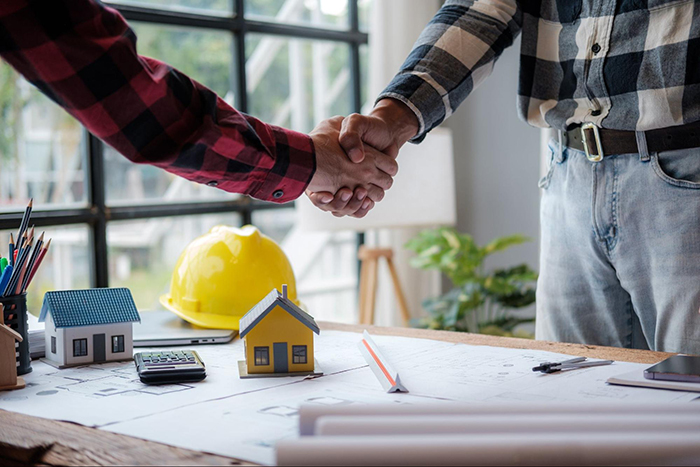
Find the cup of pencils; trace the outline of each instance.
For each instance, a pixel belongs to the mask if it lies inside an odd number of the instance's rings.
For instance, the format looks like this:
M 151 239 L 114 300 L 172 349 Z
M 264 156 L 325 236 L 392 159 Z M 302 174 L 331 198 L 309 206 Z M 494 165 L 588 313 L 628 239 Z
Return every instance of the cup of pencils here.
M 29 348 L 27 308 L 26 303 L 26 292 L 48 251 L 51 240 L 45 241 L 43 232 L 37 239 L 34 238 L 35 228 L 28 229 L 34 200 L 30 200 L 22 219 L 16 239 L 10 234 L 8 257 L 0 257 L 0 302 L 4 307 L 4 323 L 22 335 L 23 341 L 18 344 L 17 369 L 19 375 L 25 374 L 31 371 L 31 362 Z

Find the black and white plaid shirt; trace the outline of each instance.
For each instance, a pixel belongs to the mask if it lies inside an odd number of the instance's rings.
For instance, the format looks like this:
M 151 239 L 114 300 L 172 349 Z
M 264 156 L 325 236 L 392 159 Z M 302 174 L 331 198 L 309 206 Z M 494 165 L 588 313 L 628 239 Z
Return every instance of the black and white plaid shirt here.
M 474 88 L 490 74 L 497 59 L 522 30 L 518 109 L 521 117 L 533 126 L 566 129 L 584 122 L 591 122 L 603 128 L 642 131 L 700 121 L 700 0 L 475 0 L 448 0 L 422 33 L 401 70 L 379 98 L 393 97 L 407 104 L 417 115 L 421 125 L 418 140 L 449 116 Z

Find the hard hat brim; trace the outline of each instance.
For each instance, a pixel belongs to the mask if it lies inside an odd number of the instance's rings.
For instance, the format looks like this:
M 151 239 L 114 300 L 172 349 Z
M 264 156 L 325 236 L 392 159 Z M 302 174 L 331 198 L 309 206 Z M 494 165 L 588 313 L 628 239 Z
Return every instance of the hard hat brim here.
M 159 301 L 165 308 L 186 321 L 194 325 L 206 328 L 217 329 L 239 330 L 239 324 L 242 316 L 223 315 L 219 315 L 207 313 L 197 313 L 197 317 L 188 313 L 184 313 L 175 307 L 169 295 L 166 294 L 161 296 Z

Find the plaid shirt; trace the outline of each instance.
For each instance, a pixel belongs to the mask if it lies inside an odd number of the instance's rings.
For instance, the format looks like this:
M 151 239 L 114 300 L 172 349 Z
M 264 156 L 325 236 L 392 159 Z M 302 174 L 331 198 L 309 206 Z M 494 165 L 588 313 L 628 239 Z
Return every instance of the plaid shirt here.
M 0 55 L 34 85 L 83 124 L 86 128 L 132 161 L 156 166 L 195 182 L 269 201 L 286 202 L 300 197 L 315 172 L 315 157 L 312 140 L 306 135 L 270 125 L 235 110 L 207 88 L 160 61 L 137 55 L 136 37 L 122 16 L 116 11 L 93 0 L 0 0 Z
M 400 71 L 380 97 L 396 98 L 407 104 L 417 114 L 421 127 L 417 140 L 448 117 L 479 83 L 489 75 L 497 59 L 522 30 L 518 109 L 521 118 L 534 126 L 567 129 L 584 122 L 591 122 L 603 128 L 643 131 L 700 121 L 700 1 L 638 0 L 476 0 L 449 0 L 426 27 Z

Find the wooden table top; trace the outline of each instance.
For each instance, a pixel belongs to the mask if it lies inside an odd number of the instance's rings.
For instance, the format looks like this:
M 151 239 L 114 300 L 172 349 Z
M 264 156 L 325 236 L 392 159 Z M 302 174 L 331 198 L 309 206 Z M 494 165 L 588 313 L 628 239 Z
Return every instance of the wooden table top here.
M 231 458 L 183 449 L 69 423 L 38 418 L 0 410 L 0 463 L 4 465 L 152 465 L 249 465 Z M 373 334 L 412 337 L 475 345 L 541 350 L 586 357 L 641 363 L 655 363 L 672 355 L 667 353 L 575 344 L 560 343 L 462 333 L 405 328 L 351 325 L 326 322 L 319 322 L 321 329 L 357 332 L 367 329 Z

